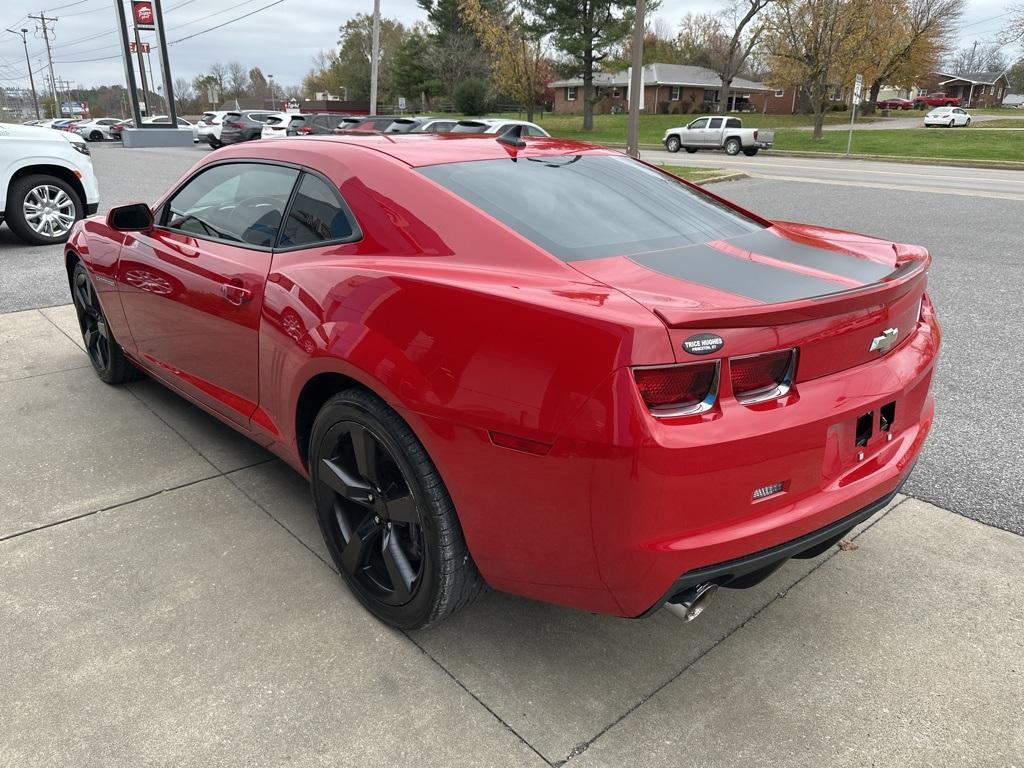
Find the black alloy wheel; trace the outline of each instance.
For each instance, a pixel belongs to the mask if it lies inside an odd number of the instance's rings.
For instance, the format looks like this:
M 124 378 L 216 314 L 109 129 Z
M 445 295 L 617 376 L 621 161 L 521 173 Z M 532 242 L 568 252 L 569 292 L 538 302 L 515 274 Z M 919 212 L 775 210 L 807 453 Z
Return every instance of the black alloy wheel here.
M 87 354 L 98 376 L 106 383 L 117 384 L 134 380 L 140 377 L 140 373 L 127 359 L 116 341 L 107 321 L 87 270 L 79 262 L 73 271 L 71 279 L 72 296 Z
M 424 536 L 416 502 L 397 462 L 380 437 L 365 425 L 352 421 L 342 421 L 334 425 L 323 440 L 330 449 L 320 458 L 318 480 L 321 492 L 329 493 L 335 518 L 331 531 L 335 545 L 340 554 L 339 566 L 369 594 L 384 605 L 401 606 L 411 601 L 422 582 L 424 564 Z
M 341 575 L 362 604 L 384 622 L 401 629 L 417 629 L 441 619 L 464 607 L 483 589 L 483 582 L 467 549 L 451 499 L 422 445 L 398 414 L 372 393 L 361 389 L 350 389 L 333 396 L 320 410 L 312 430 L 309 460 L 311 488 L 319 524 L 328 550 Z

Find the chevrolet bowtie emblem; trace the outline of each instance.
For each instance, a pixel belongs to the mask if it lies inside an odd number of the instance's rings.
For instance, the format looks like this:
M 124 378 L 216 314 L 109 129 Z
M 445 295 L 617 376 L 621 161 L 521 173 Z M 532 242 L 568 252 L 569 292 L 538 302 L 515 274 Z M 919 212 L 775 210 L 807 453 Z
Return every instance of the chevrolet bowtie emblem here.
M 886 352 L 895 345 L 898 338 L 899 332 L 899 328 L 890 328 L 885 330 L 882 334 L 872 339 L 870 346 L 869 351 L 874 352 Z

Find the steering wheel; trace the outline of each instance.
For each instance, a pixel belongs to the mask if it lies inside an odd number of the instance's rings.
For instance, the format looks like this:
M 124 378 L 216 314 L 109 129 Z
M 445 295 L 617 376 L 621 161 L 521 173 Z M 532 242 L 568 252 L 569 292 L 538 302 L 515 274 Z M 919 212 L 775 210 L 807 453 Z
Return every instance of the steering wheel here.
M 251 220 L 243 221 L 236 221 L 240 215 L 241 212 L 256 208 L 261 205 L 269 205 L 273 206 L 277 209 L 283 210 L 283 206 L 278 198 L 267 196 L 255 196 L 241 200 L 236 204 L 234 209 L 227 219 L 225 228 L 233 232 L 237 231 L 236 224 L 240 224 L 244 223 L 247 230 L 255 221 Z M 244 235 L 244 231 L 240 233 Z

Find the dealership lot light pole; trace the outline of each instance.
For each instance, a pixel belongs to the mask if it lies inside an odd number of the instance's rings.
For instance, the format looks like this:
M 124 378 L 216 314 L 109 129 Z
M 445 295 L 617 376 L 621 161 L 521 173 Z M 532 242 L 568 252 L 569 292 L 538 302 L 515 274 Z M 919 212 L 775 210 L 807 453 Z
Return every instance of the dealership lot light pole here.
M 374 0 L 372 33 L 371 66 L 370 100 L 369 111 L 370 116 L 377 114 L 377 103 L 378 77 L 380 50 L 379 40 L 380 34 L 380 0 Z

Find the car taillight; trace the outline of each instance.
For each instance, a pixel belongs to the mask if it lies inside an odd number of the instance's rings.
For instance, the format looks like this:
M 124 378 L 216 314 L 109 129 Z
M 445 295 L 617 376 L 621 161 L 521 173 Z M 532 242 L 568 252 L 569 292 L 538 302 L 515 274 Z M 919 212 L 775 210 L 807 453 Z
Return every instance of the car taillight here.
M 795 367 L 796 349 L 788 349 L 769 353 L 731 358 L 729 362 L 731 380 L 734 394 L 739 401 L 746 404 L 755 403 L 777 398 L 786 394 L 791 387 Z
M 240 129 L 244 128 L 244 124 L 240 122 L 228 122 L 224 124 L 231 128 Z
M 307 135 L 312 133 L 312 127 L 308 126 L 304 126 L 306 127 L 301 127 L 297 129 L 297 133 L 303 135 Z
M 711 409 L 717 397 L 720 365 L 718 361 L 689 364 L 633 368 L 633 374 L 640 394 L 652 415 L 662 418 L 698 414 Z

